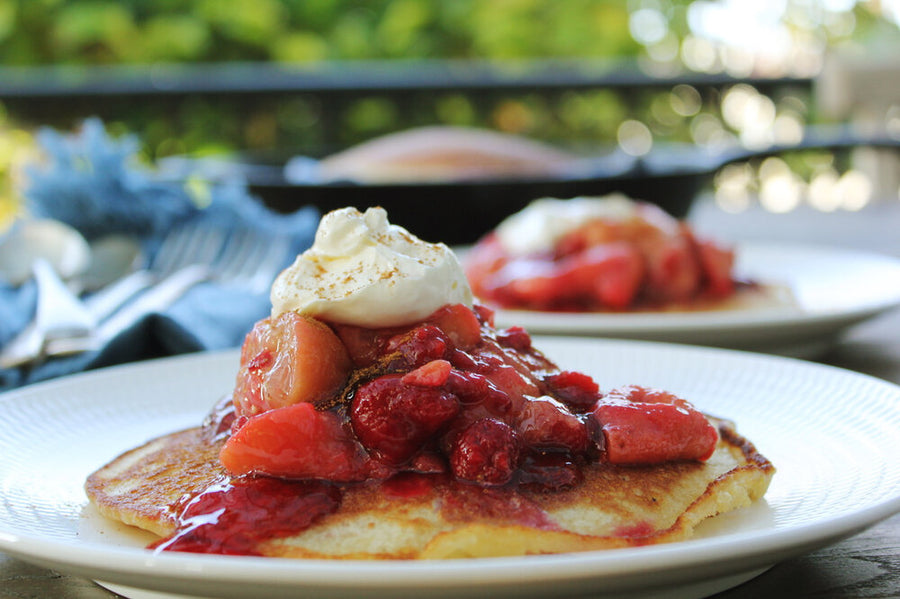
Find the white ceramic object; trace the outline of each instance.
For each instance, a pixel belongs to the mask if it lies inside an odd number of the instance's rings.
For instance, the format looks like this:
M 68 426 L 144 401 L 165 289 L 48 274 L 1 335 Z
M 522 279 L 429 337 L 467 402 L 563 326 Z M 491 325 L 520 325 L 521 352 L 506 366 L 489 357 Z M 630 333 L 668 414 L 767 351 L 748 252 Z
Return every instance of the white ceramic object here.
M 83 272 L 91 262 L 91 252 L 89 244 L 77 230 L 61 222 L 49 219 L 20 220 L 0 241 L 0 276 L 14 285 L 19 285 L 31 276 L 33 262 L 38 258 L 45 259 L 63 279 L 69 279 Z
M 577 554 L 429 562 L 378 562 L 295 560 L 183 554 L 156 554 L 143 548 L 151 537 L 104 519 L 88 506 L 82 487 L 85 476 L 117 454 L 159 435 L 199 423 L 212 404 L 232 387 L 238 352 L 193 355 L 113 368 L 43 383 L 0 396 L 0 550 L 28 561 L 82 577 L 95 579 L 135 599 L 184 595 L 227 597 L 422 597 L 564 597 L 568 596 L 682 598 L 707 596 L 750 579 L 775 563 L 838 541 L 900 511 L 900 387 L 856 373 L 797 360 L 725 350 L 629 341 L 537 337 L 534 344 L 566 368 L 590 372 L 605 390 L 627 382 L 662 387 L 685 396 L 703 410 L 735 420 L 739 429 L 778 467 L 765 501 L 701 524 L 695 540 L 665 545 Z
M 91 258 L 90 263 L 80 276 L 80 283 L 85 291 L 95 291 L 112 283 L 140 265 L 142 254 L 140 245 L 135 237 L 127 235 L 111 234 L 90 242 Z
M 782 303 L 769 306 L 759 305 L 723 310 L 683 312 L 589 313 L 560 313 L 511 310 L 498 310 L 496 316 L 497 327 L 521 325 L 534 334 L 570 334 L 695 344 L 772 353 L 796 357 L 810 357 L 824 351 L 846 328 L 900 305 L 900 259 L 877 254 L 829 247 L 774 243 L 743 244 L 737 248 L 736 274 L 761 283 L 778 285 L 793 294 L 793 303 Z

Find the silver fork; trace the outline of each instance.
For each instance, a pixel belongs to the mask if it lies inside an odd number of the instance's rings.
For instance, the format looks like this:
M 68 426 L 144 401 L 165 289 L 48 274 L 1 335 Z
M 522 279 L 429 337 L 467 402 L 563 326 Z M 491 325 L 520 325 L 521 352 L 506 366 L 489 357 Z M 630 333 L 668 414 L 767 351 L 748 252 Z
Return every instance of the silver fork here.
M 168 274 L 139 294 L 136 299 L 104 321 L 89 335 L 75 335 L 65 338 L 57 338 L 46 344 L 45 353 L 46 357 L 66 355 L 97 349 L 150 313 L 163 311 L 194 286 L 202 282 L 212 280 L 223 285 L 236 285 L 258 294 L 269 286 L 286 258 L 290 240 L 281 236 L 265 236 L 256 233 L 240 232 L 227 236 L 220 230 L 202 230 L 183 235 L 183 240 L 162 246 L 152 268 Z
M 245 230 L 234 233 L 222 253 L 212 276 L 221 284 L 237 286 L 256 294 L 267 290 L 285 262 L 290 246 L 289 236 L 279 234 L 267 235 Z
M 185 281 L 185 276 L 173 277 L 176 271 L 191 264 L 212 262 L 222 248 L 224 234 L 220 231 L 194 226 L 184 226 L 175 229 L 166 236 L 151 264 L 133 272 L 94 294 L 82 303 L 47 263 L 36 261 L 33 270 L 37 291 L 37 304 L 33 320 L 0 351 L 0 368 L 10 368 L 39 362 L 49 355 L 68 353 L 65 349 L 70 340 L 81 340 L 95 335 L 97 327 L 140 292 L 170 276 L 176 281 Z
M 225 236 L 222 231 L 214 228 L 194 225 L 185 225 L 173 229 L 163 240 L 150 264 L 143 268 L 134 271 L 87 298 L 84 302 L 86 308 L 98 323 L 103 322 L 140 292 L 155 284 L 176 271 L 192 264 L 209 264 L 215 259 L 224 244 Z

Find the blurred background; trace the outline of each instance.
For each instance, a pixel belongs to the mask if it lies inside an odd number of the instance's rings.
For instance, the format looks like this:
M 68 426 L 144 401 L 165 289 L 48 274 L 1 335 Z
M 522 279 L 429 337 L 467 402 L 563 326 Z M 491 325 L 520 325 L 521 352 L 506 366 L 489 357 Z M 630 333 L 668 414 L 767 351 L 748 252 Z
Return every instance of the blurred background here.
M 296 155 L 320 157 L 377 136 L 421 125 L 441 124 L 482 127 L 538 140 L 587 154 L 610 152 L 639 157 L 682 144 L 703 148 L 736 147 L 754 149 L 799 143 L 812 127 L 839 127 L 839 131 L 900 141 L 900 0 L 627 0 L 450 0 L 282 0 L 0 0 L 0 222 L 8 222 L 21 206 L 17 188 L 18 165 L 34 158 L 34 132 L 44 125 L 68 131 L 89 117 L 100 117 L 112 134 L 133 133 L 141 140 L 141 155 L 149 164 L 175 156 L 239 156 L 243 160 L 278 163 Z M 708 187 L 718 208 L 734 214 L 753 208 L 782 213 L 802 208 L 825 212 L 860 210 L 877 198 L 899 199 L 900 169 L 896 152 L 866 146 L 850 150 L 809 150 L 731 163 L 717 170 Z

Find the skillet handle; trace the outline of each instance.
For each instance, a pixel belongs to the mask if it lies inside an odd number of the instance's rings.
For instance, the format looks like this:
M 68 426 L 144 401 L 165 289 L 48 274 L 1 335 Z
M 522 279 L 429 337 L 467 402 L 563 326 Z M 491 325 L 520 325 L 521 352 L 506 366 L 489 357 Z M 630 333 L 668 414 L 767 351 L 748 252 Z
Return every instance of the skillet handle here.
M 876 135 L 867 135 L 861 134 L 847 126 L 818 126 L 808 128 L 801 141 L 795 144 L 776 144 L 760 149 L 751 149 L 740 147 L 734 147 L 710 155 L 711 163 L 707 165 L 708 172 L 714 172 L 729 164 L 756 158 L 762 158 L 779 155 L 788 152 L 811 150 L 849 150 L 863 147 L 900 150 L 900 139 L 890 137 L 884 134 Z

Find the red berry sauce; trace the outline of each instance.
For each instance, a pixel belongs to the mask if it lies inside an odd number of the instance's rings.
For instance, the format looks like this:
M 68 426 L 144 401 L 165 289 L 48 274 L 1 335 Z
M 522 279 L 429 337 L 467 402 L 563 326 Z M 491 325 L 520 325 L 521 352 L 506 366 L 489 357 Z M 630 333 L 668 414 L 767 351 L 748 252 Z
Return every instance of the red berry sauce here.
M 640 464 L 709 457 L 717 436 L 705 418 L 682 399 L 634 386 L 604 395 L 590 376 L 560 369 L 533 347 L 527 332 L 520 328 L 495 331 L 490 310 L 456 305 L 443 307 L 423 323 L 377 330 L 337 325 L 333 327 L 356 367 L 339 396 L 315 409 L 302 403 L 236 419 L 231 402 L 221 402 L 204 424 L 208 441 L 224 443 L 222 465 L 240 464 L 241 472 L 230 471 L 212 487 L 181 502 L 176 535 L 153 545 L 159 550 L 255 555 L 260 542 L 299 533 L 339 507 L 344 493 L 355 485 L 379 485 L 387 496 L 414 498 L 432 493 L 447 520 L 487 519 L 541 528 L 555 526 L 529 494 L 569 490 L 581 484 L 584 466 L 597 463 Z M 267 452 L 253 442 L 262 438 L 279 450 Z
M 336 511 L 340 504 L 341 491 L 333 485 L 319 481 L 292 481 L 267 477 L 242 477 L 237 479 L 224 478 L 200 493 L 184 499 L 179 507 L 178 530 L 174 535 L 153 544 L 149 547 L 158 550 L 237 555 L 260 555 L 258 545 L 265 540 L 293 535 L 306 529 L 322 516 Z

